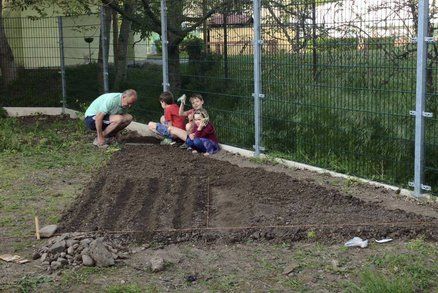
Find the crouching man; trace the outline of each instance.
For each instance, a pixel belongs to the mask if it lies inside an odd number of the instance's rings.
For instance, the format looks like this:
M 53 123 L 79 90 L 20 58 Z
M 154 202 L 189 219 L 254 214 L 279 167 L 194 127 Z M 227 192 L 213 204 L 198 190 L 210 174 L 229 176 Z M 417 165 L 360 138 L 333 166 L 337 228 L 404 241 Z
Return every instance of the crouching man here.
M 95 146 L 102 147 L 107 147 L 111 137 L 113 137 L 119 132 L 125 128 L 132 122 L 133 118 L 131 114 L 125 114 L 125 111 L 137 102 L 137 95 L 136 91 L 132 89 L 128 89 L 122 93 L 107 93 L 100 96 L 91 103 L 85 113 L 85 123 L 88 128 L 96 131 L 97 135 L 93 143 Z

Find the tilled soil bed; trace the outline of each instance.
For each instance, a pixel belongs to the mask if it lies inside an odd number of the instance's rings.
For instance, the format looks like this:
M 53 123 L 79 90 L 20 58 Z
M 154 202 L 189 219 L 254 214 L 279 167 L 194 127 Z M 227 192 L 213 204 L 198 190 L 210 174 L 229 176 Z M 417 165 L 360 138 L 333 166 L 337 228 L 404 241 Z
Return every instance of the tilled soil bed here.
M 65 232 L 94 231 L 131 235 L 135 238 L 162 241 L 167 243 L 196 240 L 213 241 L 219 239 L 233 242 L 249 239 L 268 239 L 296 241 L 306 239 L 316 239 L 329 242 L 340 241 L 353 236 L 379 239 L 383 237 L 410 238 L 421 236 L 433 240 L 438 240 L 438 219 L 396 209 L 392 210 L 375 202 L 368 202 L 335 189 L 318 185 L 303 179 L 294 178 L 284 173 L 270 172 L 260 168 L 243 168 L 225 161 L 199 155 L 174 147 L 156 145 L 152 140 L 147 144 L 126 144 L 121 151 L 116 153 L 108 164 L 96 174 L 83 193 L 63 216 L 61 222 L 61 230 Z

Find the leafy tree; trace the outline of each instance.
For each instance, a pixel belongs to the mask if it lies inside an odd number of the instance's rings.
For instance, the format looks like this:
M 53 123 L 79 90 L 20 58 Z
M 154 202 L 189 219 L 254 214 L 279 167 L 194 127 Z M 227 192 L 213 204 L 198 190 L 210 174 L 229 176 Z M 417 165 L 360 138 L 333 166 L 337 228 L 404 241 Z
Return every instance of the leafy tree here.
M 171 87 L 173 90 L 181 88 L 180 65 L 180 44 L 189 34 L 197 29 L 204 24 L 206 20 L 214 14 L 222 12 L 224 8 L 233 5 L 240 7 L 251 4 L 252 0 L 213 0 L 209 1 L 197 0 L 167 0 L 168 34 L 169 70 Z M 120 4 L 110 0 L 103 0 L 103 3 L 111 7 L 124 17 L 132 21 L 132 27 L 134 31 L 139 32 L 144 36 L 148 35 L 151 31 L 161 35 L 160 5 L 160 1 L 154 0 L 146 0 L 136 1 L 138 8 L 134 14 L 127 13 Z

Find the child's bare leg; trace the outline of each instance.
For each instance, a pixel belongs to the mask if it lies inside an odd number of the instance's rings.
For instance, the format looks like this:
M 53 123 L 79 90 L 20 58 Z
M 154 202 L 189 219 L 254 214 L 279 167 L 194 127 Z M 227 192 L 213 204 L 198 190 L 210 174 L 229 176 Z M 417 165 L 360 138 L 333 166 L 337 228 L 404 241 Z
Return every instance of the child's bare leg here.
M 150 129 L 153 133 L 161 138 L 163 137 L 158 133 L 156 129 L 157 125 L 157 123 L 153 122 L 149 122 L 148 125 L 149 131 Z
M 182 140 L 182 141 L 186 141 L 187 137 L 187 132 L 182 129 L 172 126 L 171 125 L 168 129 L 170 134 L 173 136 L 171 137 L 176 137 Z

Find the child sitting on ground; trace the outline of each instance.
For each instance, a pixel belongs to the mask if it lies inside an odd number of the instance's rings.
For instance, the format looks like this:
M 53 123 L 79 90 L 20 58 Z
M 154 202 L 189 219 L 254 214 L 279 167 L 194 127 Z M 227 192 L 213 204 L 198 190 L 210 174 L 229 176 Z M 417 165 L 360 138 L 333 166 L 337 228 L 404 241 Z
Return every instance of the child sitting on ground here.
M 184 107 L 186 103 L 186 96 L 184 95 L 179 99 L 177 100 L 181 101 L 181 103 L 179 109 L 179 115 L 183 116 L 188 117 L 188 122 L 186 125 L 186 129 L 188 133 L 191 133 L 194 125 L 193 119 L 193 115 L 195 111 L 203 108 L 204 101 L 202 95 L 198 94 L 193 94 L 189 99 L 192 106 L 192 109 L 188 110 L 189 111 L 184 111 Z
M 164 115 L 160 119 L 160 123 L 152 122 L 148 122 L 148 128 L 153 132 L 163 138 L 161 144 L 166 145 L 170 145 L 176 143 L 172 140 L 175 136 L 169 132 L 169 127 L 173 127 L 180 130 L 184 131 L 185 127 L 185 117 L 179 115 L 179 110 L 178 106 L 174 102 L 174 98 L 171 92 L 164 92 L 160 95 L 159 100 L 161 105 L 164 110 Z
M 173 127 L 169 129 L 173 136 L 185 141 L 187 136 L 195 131 L 195 125 L 193 120 L 194 112 L 197 110 L 202 109 L 204 102 L 203 97 L 199 94 L 194 94 L 190 97 L 190 101 L 193 108 L 187 111 L 184 111 L 184 107 L 186 102 L 186 96 L 184 93 L 177 101 L 181 103 L 179 109 L 179 115 L 186 117 L 188 117 L 188 122 L 185 126 L 185 131 L 181 131 L 181 129 Z M 180 146 L 180 148 L 187 149 L 188 147 L 186 143 L 185 143 Z
M 213 124 L 209 120 L 208 112 L 204 109 L 194 111 L 194 132 L 190 133 L 186 138 L 186 143 L 193 151 L 193 153 L 201 152 L 205 155 L 213 154 L 219 151 L 219 146 L 218 141 Z

